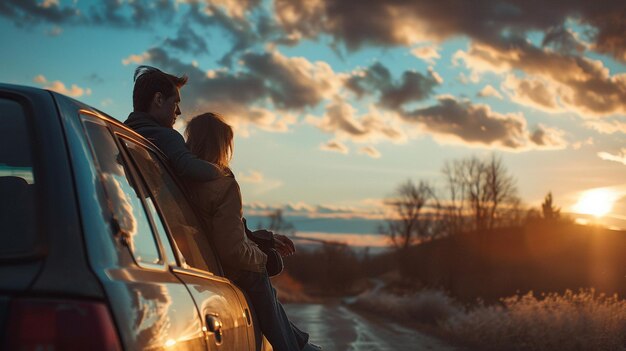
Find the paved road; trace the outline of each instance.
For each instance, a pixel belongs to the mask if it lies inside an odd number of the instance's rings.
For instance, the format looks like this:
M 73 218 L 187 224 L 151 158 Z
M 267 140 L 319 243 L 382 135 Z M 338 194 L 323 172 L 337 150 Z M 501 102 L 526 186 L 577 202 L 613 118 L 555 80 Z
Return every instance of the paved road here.
M 288 304 L 284 305 L 287 313 L 292 321 L 303 330 L 310 332 L 310 341 L 324 347 L 324 351 L 391 351 L 434 350 L 451 351 L 455 349 L 434 338 L 411 329 L 392 323 L 385 323 L 381 321 L 369 320 L 339 303 L 331 304 Z

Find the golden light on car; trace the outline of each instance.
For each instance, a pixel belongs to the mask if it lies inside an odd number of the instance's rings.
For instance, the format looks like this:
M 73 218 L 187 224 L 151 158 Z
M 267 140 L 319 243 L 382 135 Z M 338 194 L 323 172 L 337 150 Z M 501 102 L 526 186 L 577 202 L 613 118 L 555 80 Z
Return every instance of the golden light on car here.
M 609 213 L 612 209 L 614 203 L 618 197 L 616 193 L 608 189 L 602 188 L 588 190 L 582 193 L 577 203 L 573 206 L 573 210 L 575 213 L 592 215 L 596 217 L 602 217 Z

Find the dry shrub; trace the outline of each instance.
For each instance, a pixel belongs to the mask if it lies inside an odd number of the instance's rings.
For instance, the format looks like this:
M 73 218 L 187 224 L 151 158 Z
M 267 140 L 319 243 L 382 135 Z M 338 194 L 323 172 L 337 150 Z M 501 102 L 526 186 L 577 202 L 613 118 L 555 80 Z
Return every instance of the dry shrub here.
M 387 293 L 378 293 L 368 292 L 359 296 L 354 303 L 355 307 L 388 316 L 401 321 L 435 324 L 440 321 L 443 321 L 460 312 L 459 308 L 455 305 L 454 300 L 443 292 L 438 290 L 424 290 L 412 295 L 402 296 L 394 295 Z
M 440 325 L 445 333 L 462 344 L 478 350 L 626 350 L 626 301 L 618 299 L 617 296 L 606 296 L 602 294 L 596 294 L 594 289 L 577 291 L 577 293 L 569 290 L 562 295 L 551 293 L 537 298 L 530 293 L 501 300 L 503 305 L 491 306 L 480 306 L 463 313 L 456 314 Z

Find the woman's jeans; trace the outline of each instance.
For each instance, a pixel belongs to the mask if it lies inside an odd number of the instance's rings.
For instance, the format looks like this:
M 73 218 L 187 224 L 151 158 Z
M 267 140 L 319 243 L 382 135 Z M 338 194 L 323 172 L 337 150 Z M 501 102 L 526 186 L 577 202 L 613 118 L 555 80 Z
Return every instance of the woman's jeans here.
M 300 351 L 307 343 L 309 338 L 308 334 L 300 330 L 293 324 L 289 320 L 282 306 L 276 297 L 276 291 L 272 286 L 268 276 L 266 272 L 261 273 L 248 271 L 240 271 L 234 280 L 235 284 L 243 290 L 247 295 L 251 303 L 254 310 L 262 332 L 272 346 L 275 351 Z

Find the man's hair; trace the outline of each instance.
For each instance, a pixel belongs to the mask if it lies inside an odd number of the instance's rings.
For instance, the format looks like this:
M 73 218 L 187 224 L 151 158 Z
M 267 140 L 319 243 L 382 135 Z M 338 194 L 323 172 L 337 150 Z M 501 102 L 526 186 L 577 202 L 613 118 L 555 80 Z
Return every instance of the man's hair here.
M 164 98 L 168 98 L 174 95 L 174 89 L 177 88 L 179 89 L 186 84 L 188 77 L 185 75 L 178 77 L 164 72 L 154 67 L 142 65 L 137 67 L 134 74 L 133 105 L 134 112 L 148 112 L 152 99 L 157 92 L 163 93 Z

